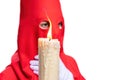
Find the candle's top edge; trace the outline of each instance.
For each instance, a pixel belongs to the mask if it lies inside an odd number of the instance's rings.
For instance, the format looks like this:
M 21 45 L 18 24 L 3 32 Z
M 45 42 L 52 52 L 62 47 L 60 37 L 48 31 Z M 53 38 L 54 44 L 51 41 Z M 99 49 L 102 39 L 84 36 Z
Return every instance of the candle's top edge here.
M 38 40 L 49 40 L 49 38 L 38 38 Z M 60 41 L 58 39 L 50 39 L 53 40 L 57 40 Z

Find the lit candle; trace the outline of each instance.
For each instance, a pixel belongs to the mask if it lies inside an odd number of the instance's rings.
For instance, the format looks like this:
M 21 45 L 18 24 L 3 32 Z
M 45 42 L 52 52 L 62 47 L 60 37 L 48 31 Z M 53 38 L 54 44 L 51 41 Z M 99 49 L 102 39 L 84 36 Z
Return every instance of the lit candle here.
M 60 45 L 60 41 L 59 43 L 58 39 L 52 39 L 51 29 L 51 25 L 48 32 L 47 38 L 39 38 L 38 41 L 38 47 L 39 61 L 39 80 L 59 80 L 59 59 Z

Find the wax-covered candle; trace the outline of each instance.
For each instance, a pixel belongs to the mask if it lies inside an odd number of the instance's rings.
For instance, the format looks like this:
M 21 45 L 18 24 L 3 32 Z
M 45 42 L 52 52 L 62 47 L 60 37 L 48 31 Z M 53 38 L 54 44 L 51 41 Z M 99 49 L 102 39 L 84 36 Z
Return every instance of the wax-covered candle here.
M 39 80 L 59 80 L 59 59 L 60 45 L 59 41 L 56 39 L 51 39 L 51 40 L 48 38 L 39 38 L 38 41 L 38 46 L 39 60 Z

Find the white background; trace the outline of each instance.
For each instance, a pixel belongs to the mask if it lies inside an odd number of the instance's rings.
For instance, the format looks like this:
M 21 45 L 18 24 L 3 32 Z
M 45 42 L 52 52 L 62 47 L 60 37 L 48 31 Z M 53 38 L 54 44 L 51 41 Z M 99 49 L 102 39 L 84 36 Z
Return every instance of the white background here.
M 120 1 L 118 0 L 61 0 L 62 9 L 66 27 L 65 34 L 64 47 L 66 54 L 73 56 L 77 62 L 81 73 L 86 79 L 87 80 L 120 80 L 120 29 Z M 0 0 L 0 73 L 10 62 L 11 57 L 16 50 L 17 48 L 17 34 L 19 22 L 19 0 Z

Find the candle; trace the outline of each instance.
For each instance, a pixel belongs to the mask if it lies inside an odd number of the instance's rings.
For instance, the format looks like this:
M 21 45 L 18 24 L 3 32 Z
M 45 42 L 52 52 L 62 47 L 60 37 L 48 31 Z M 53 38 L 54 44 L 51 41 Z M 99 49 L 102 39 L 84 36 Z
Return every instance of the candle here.
M 40 58 L 39 63 L 39 80 L 59 80 L 59 59 L 60 45 L 59 41 L 57 39 L 53 39 L 49 40 L 49 38 L 39 38 L 38 41 L 38 46 L 39 60 Z

